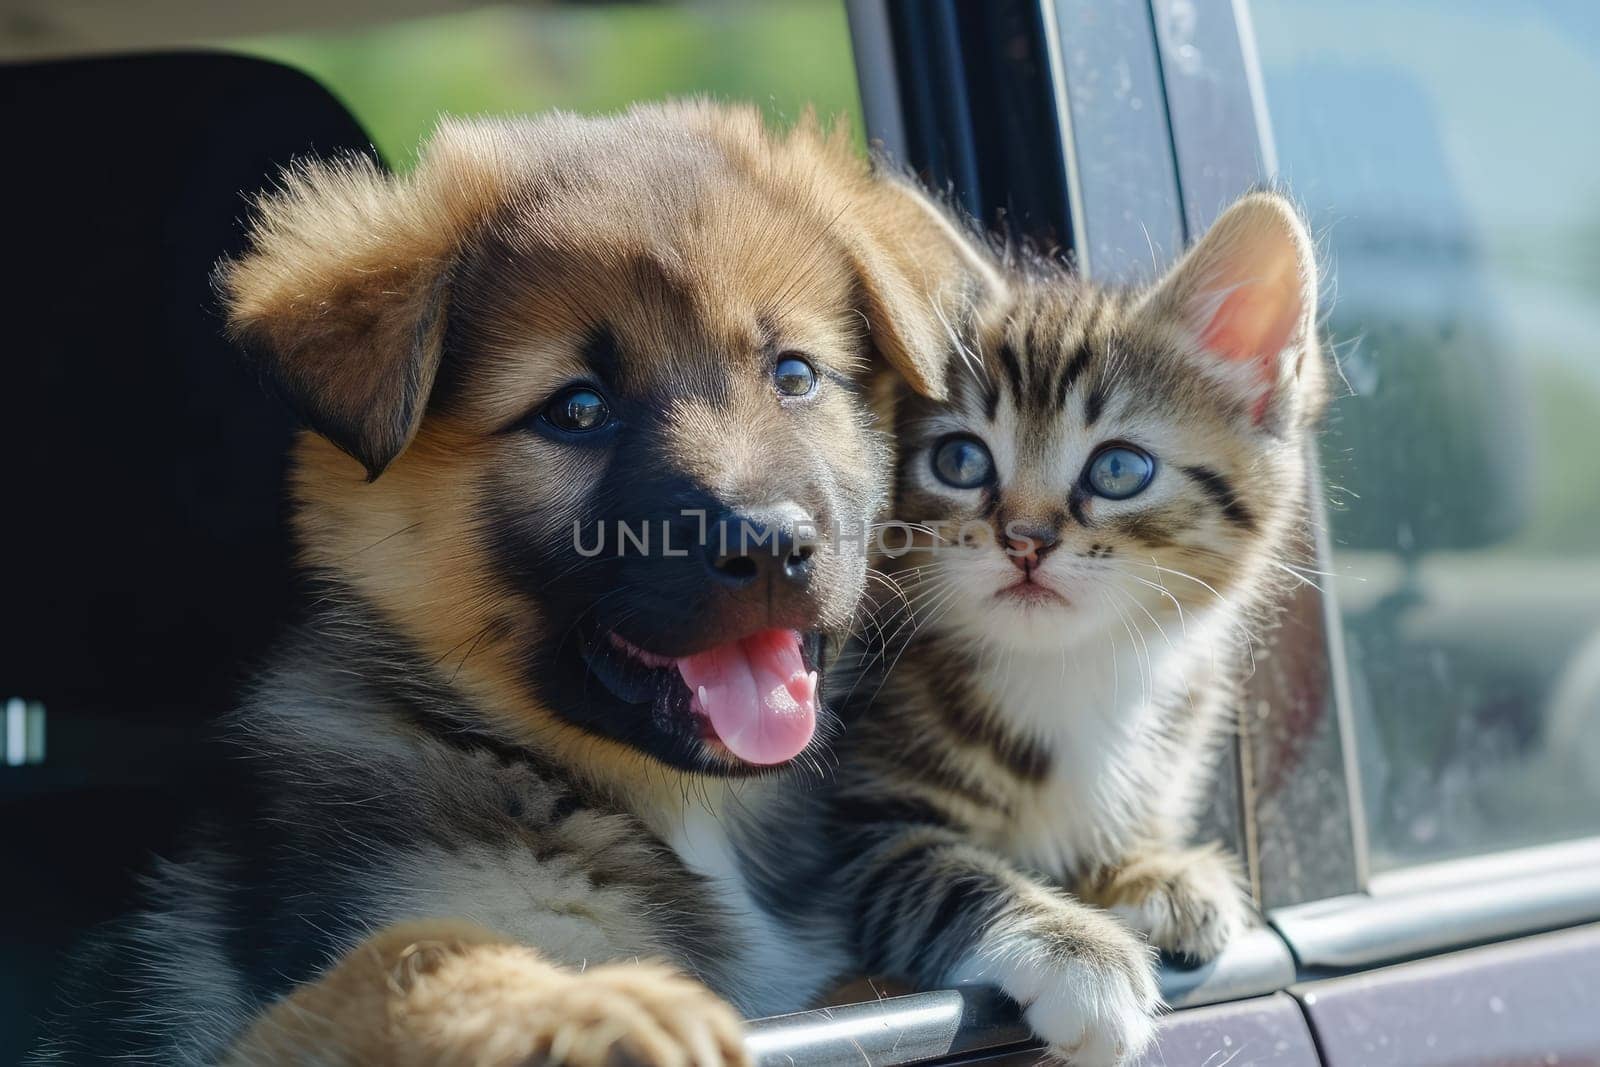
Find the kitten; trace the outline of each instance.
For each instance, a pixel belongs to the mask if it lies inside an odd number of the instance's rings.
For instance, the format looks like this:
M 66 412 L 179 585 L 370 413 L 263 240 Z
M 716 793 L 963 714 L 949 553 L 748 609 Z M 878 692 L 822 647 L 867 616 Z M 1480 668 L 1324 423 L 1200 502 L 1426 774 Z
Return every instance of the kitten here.
M 1185 846 L 1249 661 L 1248 632 L 1262 620 L 1284 558 L 1300 550 L 1309 431 L 1323 408 L 1324 368 L 1316 337 L 1316 275 L 1312 243 L 1294 207 L 1275 193 L 1254 193 L 1233 206 L 1166 278 L 1144 292 L 1100 289 L 1049 265 L 1014 266 L 995 281 L 1003 294 L 974 316 L 944 403 L 901 392 L 895 402 L 898 518 L 939 532 L 885 565 L 907 608 L 879 644 L 887 678 L 859 677 L 852 702 L 871 707 L 845 731 L 836 782 L 824 792 L 817 870 L 840 888 L 832 902 L 851 922 L 838 930 L 863 969 L 929 987 L 974 980 L 998 985 L 1023 1006 L 1034 1031 L 1075 1064 L 1113 1064 L 1135 1055 L 1149 1040 L 1158 997 L 1147 944 L 1203 961 L 1214 957 L 1251 915 L 1235 861 L 1217 848 Z

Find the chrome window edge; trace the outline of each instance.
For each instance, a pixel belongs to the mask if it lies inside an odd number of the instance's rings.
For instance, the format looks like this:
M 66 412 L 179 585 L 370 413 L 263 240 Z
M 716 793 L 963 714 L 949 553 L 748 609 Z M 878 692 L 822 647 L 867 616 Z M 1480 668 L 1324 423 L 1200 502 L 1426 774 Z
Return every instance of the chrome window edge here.
M 1330 586 L 1308 583 L 1285 598 L 1284 624 L 1294 614 L 1320 629 L 1322 676 L 1313 692 L 1310 674 L 1272 663 L 1252 678 L 1240 720 L 1241 746 L 1239 765 L 1244 834 L 1252 888 L 1261 904 L 1270 908 L 1360 891 L 1367 883 L 1366 827 L 1340 615 Z M 1185 232 L 1191 239 L 1204 232 L 1227 205 L 1246 191 L 1276 177 L 1277 155 L 1247 0 L 1147 0 L 1157 48 Z M 1330 572 L 1331 549 L 1325 498 L 1314 441 L 1308 460 L 1308 525 L 1318 571 Z M 1323 722 L 1286 735 L 1284 711 L 1309 701 L 1320 703 Z M 1273 710 L 1273 719 L 1257 726 L 1249 710 L 1263 701 Z
M 1163 999 L 1173 1009 L 1187 1008 L 1263 995 L 1288 988 L 1298 977 L 1293 955 L 1278 933 L 1267 925 L 1246 930 L 1235 938 L 1217 959 L 1199 968 L 1179 968 L 1164 964 L 1160 976 Z
M 1111 283 L 1148 282 L 1160 274 L 1183 251 L 1186 234 L 1157 43 L 1147 0 L 1039 0 L 1072 216 L 1074 266 L 1084 277 Z
M 1344 782 L 1346 819 L 1353 860 L 1352 877 L 1358 889 L 1368 889 L 1371 883 L 1370 846 L 1365 798 L 1359 760 L 1351 679 L 1338 600 L 1331 581 L 1325 581 L 1318 591 L 1325 630 L 1332 709 L 1335 719 Z M 1332 573 L 1332 540 L 1326 495 L 1321 478 L 1320 444 L 1314 441 L 1308 454 L 1313 491 L 1309 495 L 1312 530 L 1319 569 Z
M 1071 251 L 1073 263 L 1084 278 L 1092 278 L 1086 236 L 1088 230 L 1076 144 L 1073 133 L 1070 107 L 1067 100 L 1060 30 L 1057 21 L 1055 4 L 1049 0 L 1041 0 L 1040 8 L 1044 31 L 1045 45 L 1059 133 L 1071 226 L 1072 244 Z
M 1231 0 L 1232 16 L 1237 30 L 1244 73 L 1258 136 L 1262 167 L 1266 175 L 1277 175 L 1279 168 L 1277 151 L 1252 19 L 1249 9 L 1249 0 Z
M 846 0 L 845 7 L 864 125 L 866 135 L 882 154 L 899 164 L 906 160 L 906 137 L 900 93 L 896 78 L 893 39 L 886 0 Z
M 993 988 L 976 986 L 906 995 L 755 1020 L 747 1028 L 746 1047 L 754 1063 L 798 1067 L 889 1067 L 1030 1044 L 1033 1038 L 1014 1005 Z
M 1348 970 L 1417 958 L 1507 938 L 1600 921 L 1600 837 L 1419 866 L 1371 876 L 1368 891 L 1274 910 L 1267 917 L 1293 952 L 1302 970 Z
M 991 987 L 975 986 L 894 997 L 755 1020 L 749 1024 L 746 1046 L 756 1063 L 784 1067 L 887 1067 L 979 1053 L 1022 1050 L 1038 1046 L 1015 1005 Z M 1175 1010 L 1270 994 L 1290 987 L 1298 977 L 1287 947 L 1272 929 L 1260 926 L 1241 935 L 1213 963 L 1195 969 L 1161 968 L 1162 999 Z

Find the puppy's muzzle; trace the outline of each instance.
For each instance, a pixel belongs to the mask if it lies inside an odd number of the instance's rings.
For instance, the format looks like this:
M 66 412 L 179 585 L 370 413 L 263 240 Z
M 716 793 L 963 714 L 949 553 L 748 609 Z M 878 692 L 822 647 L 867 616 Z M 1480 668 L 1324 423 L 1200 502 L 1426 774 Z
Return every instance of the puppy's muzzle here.
M 703 556 L 712 578 L 732 590 L 754 590 L 775 606 L 793 595 L 806 592 L 814 576 L 815 521 L 805 509 L 790 501 L 767 507 L 726 511 L 710 526 Z

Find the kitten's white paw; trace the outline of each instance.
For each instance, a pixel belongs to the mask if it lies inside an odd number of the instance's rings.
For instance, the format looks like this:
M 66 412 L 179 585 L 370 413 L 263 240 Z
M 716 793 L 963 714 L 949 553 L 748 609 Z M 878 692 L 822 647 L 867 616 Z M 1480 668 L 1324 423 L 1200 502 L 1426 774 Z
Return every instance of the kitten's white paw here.
M 1232 859 L 1222 852 L 1207 848 L 1161 854 L 1136 861 L 1117 876 L 1116 902 L 1108 909 L 1149 940 L 1154 946 L 1204 964 L 1215 958 L 1251 921 L 1251 908 Z
M 1155 1015 L 1161 1004 L 1149 950 L 1125 929 L 1102 933 L 1070 956 L 1044 951 L 1017 951 L 1015 947 L 986 961 L 975 960 L 962 969 L 965 980 L 995 984 L 1023 1007 L 1025 1020 L 1054 1056 L 1075 1067 L 1120 1067 L 1135 1060 L 1149 1045 L 1155 1033 Z
M 1147 969 L 1137 978 L 1074 961 L 1062 966 L 1025 1010 L 1025 1019 L 1053 1053 L 1075 1067 L 1113 1067 L 1133 1061 L 1149 1045 L 1154 1035 L 1154 1015 L 1160 1001 Z

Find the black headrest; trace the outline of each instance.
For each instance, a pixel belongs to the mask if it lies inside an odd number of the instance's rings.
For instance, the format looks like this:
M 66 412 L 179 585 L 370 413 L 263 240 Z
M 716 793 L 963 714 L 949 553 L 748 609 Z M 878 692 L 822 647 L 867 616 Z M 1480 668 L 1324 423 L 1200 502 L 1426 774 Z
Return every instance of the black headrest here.
M 219 256 L 239 250 L 248 197 L 297 156 L 367 149 L 368 139 L 340 104 L 303 74 L 244 57 L 189 54 L 0 67 L 0 104 L 7 119 L 7 164 L 0 171 L 0 203 L 7 205 L 4 343 L 0 352 L 0 703 L 39 702 L 45 710 L 45 765 L 0 768 L 12 877 L 0 880 L 0 910 L 13 917 L 0 958 L 0 1062 L 16 1062 L 49 1002 L 57 956 L 88 924 L 121 911 L 150 850 L 170 846 L 201 790 L 190 776 L 210 761 L 193 759 L 206 719 L 226 709 L 292 608 L 281 484 L 292 423 L 223 338 L 208 275 Z
M 5 363 L 0 372 L 1 550 L 6 576 L 0 610 L 0 697 L 42 702 L 48 713 L 50 762 L 59 766 L 82 752 L 107 760 L 138 758 L 116 750 L 118 728 L 195 723 L 226 708 L 246 672 L 281 626 L 291 601 L 281 487 L 291 423 L 225 340 L 208 277 L 219 256 L 239 250 L 249 193 L 269 185 L 279 168 L 300 156 L 369 149 L 369 140 L 339 102 L 306 76 L 270 62 L 221 54 L 174 54 L 0 67 L 9 161 L 0 175 L 0 202 L 8 205 Z

